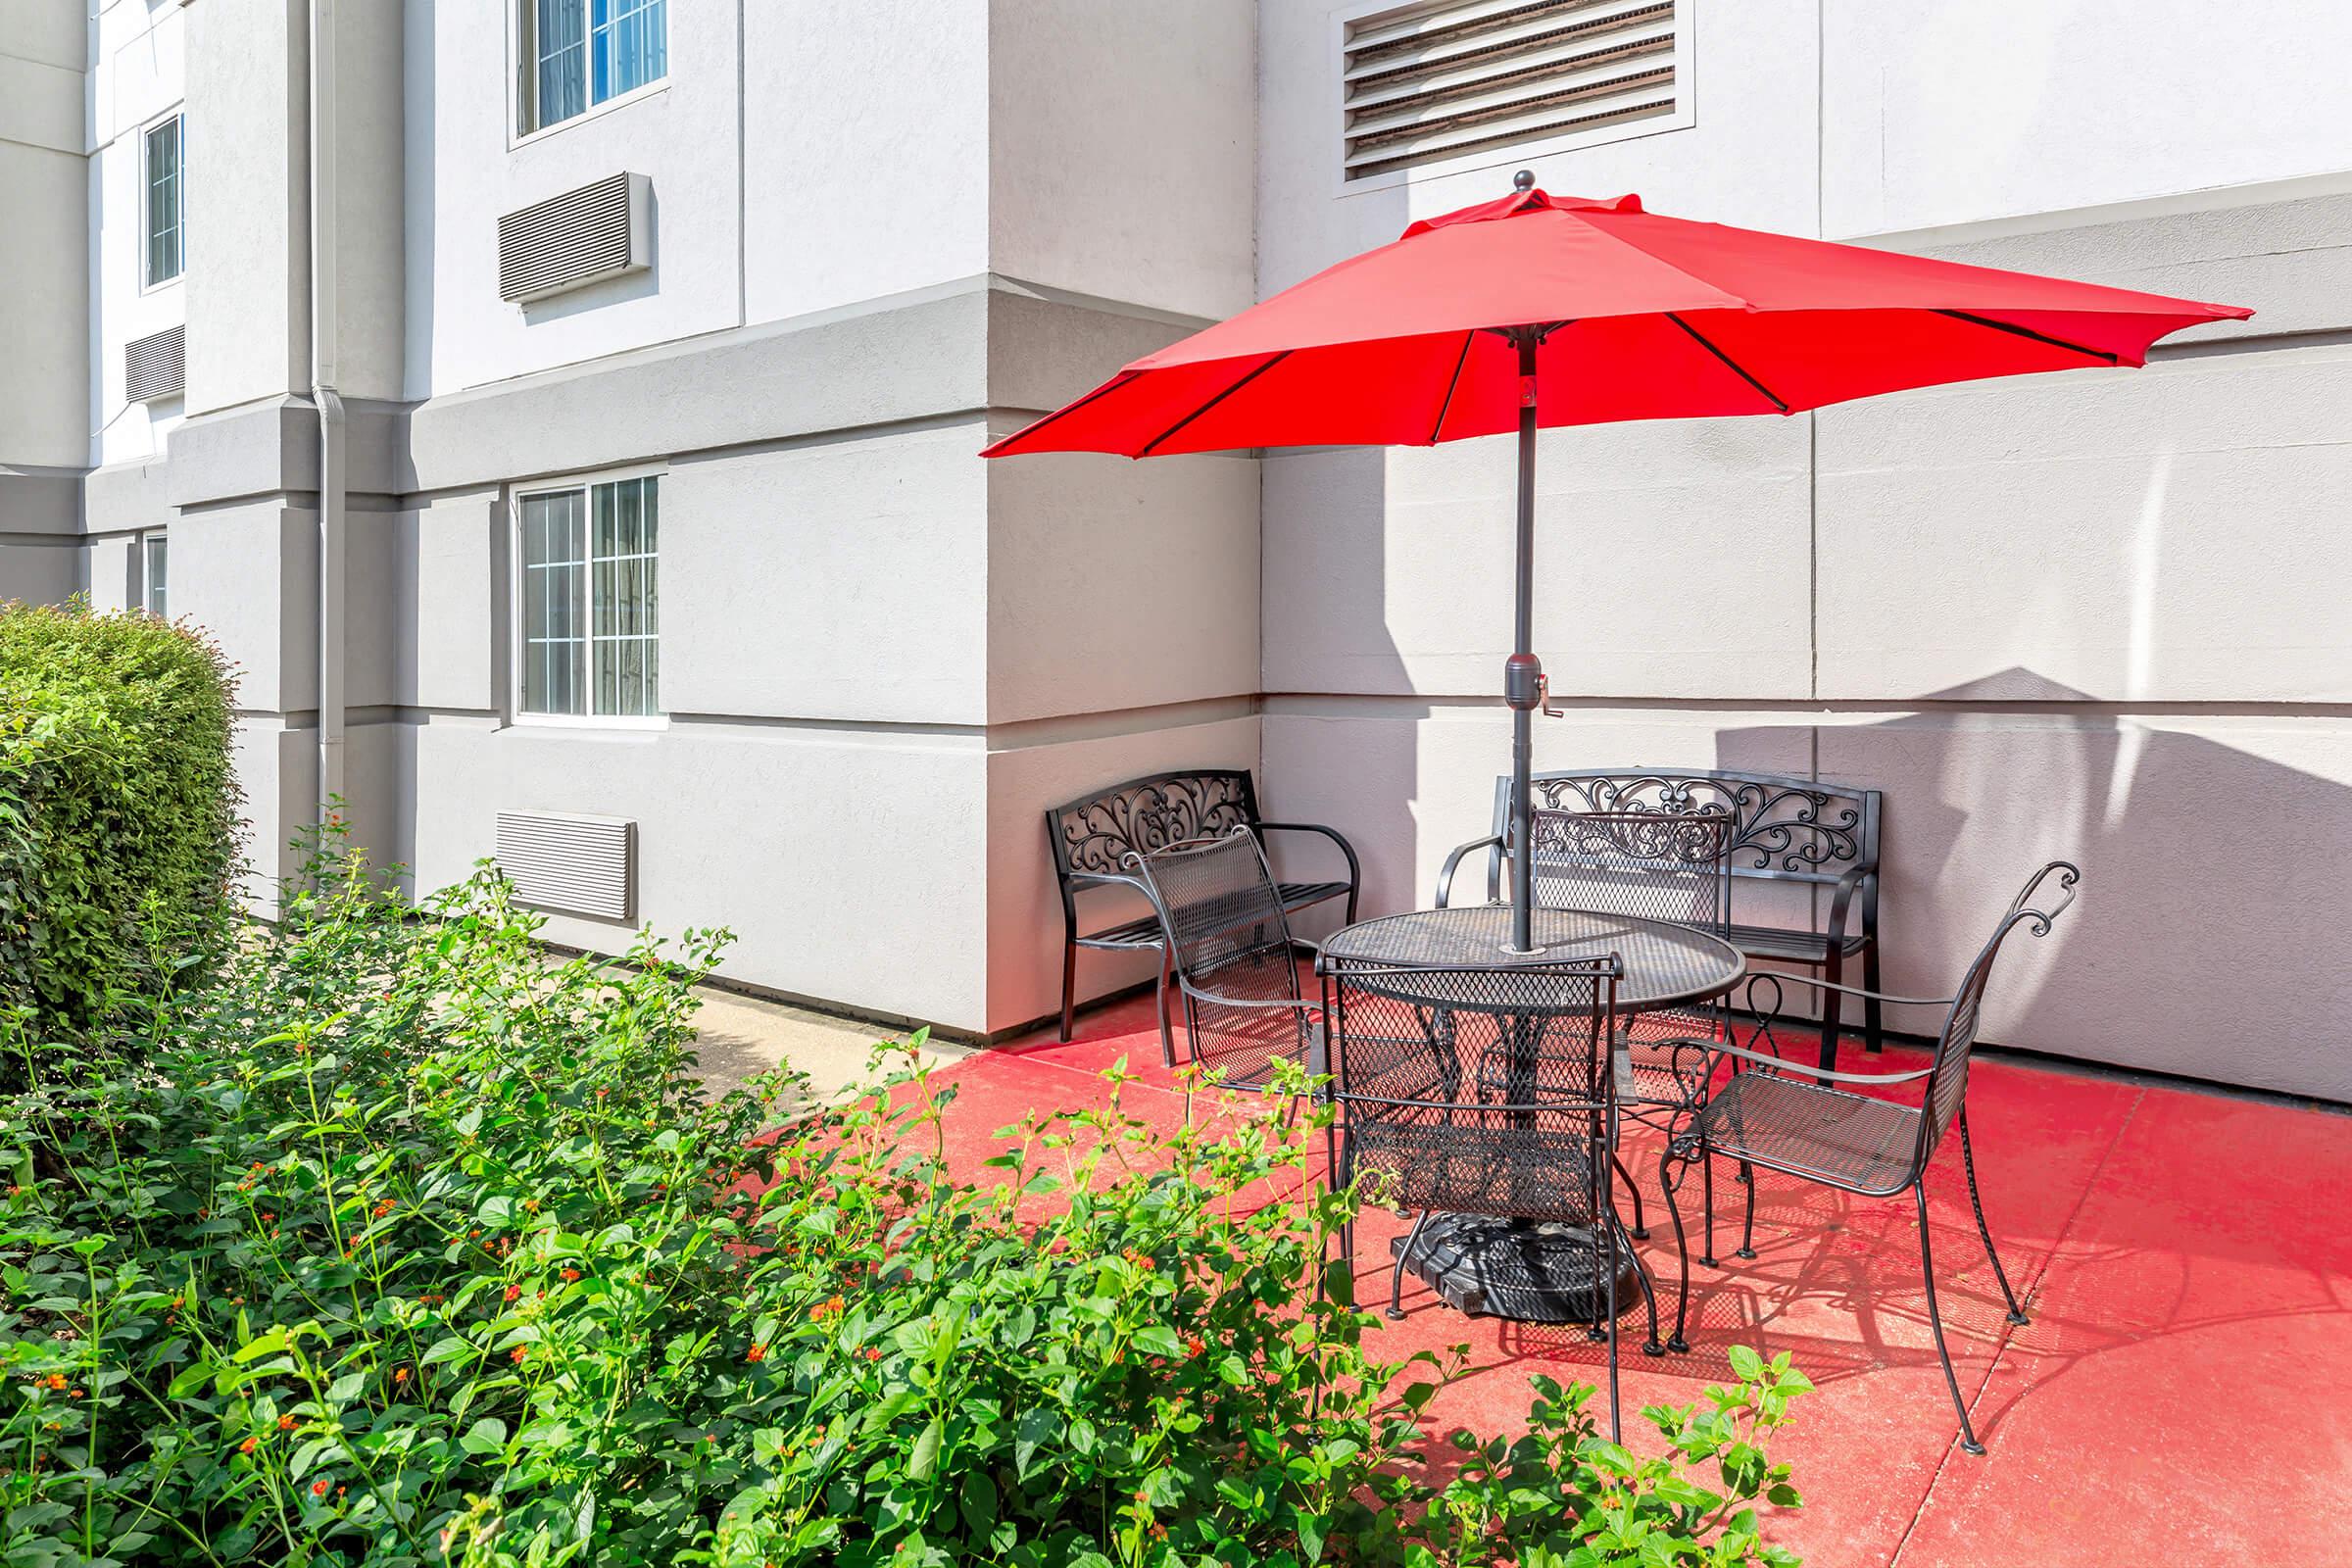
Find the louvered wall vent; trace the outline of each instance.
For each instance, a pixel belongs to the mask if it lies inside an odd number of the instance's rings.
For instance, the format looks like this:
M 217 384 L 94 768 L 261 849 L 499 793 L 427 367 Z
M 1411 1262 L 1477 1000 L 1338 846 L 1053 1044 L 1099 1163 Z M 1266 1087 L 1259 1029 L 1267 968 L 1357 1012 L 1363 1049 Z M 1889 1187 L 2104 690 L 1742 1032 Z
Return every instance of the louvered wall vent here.
M 131 402 L 149 402 L 181 394 L 184 386 L 184 327 L 176 326 L 126 343 L 124 350 L 124 382 L 126 399 Z
M 1690 0 L 1433 0 L 1362 17 L 1344 24 L 1344 174 L 1349 180 L 1595 131 L 1614 131 L 1679 114 L 1679 13 Z
M 562 194 L 502 217 L 499 223 L 499 269 L 501 297 L 513 303 L 528 302 L 644 269 L 651 264 L 651 182 L 646 175 L 622 172 Z
M 545 909 L 624 921 L 633 918 L 634 869 L 634 821 L 616 817 L 532 811 L 500 811 L 497 816 L 496 859 L 514 884 L 518 902 Z

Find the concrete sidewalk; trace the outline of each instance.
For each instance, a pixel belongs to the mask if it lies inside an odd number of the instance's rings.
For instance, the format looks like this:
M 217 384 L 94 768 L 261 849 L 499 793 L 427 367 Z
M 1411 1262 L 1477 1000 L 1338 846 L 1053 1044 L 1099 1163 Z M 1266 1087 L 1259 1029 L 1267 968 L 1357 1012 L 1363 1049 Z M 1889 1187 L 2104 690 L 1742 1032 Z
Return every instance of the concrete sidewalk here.
M 836 1100 L 864 1079 L 875 1046 L 904 1035 L 885 1024 L 856 1021 L 707 985 L 697 988 L 701 1005 L 696 1046 L 703 1078 L 714 1095 L 745 1086 L 752 1077 L 786 1063 L 808 1078 L 811 1096 L 822 1101 Z M 935 1066 L 956 1063 L 971 1054 L 970 1048 L 941 1042 L 926 1045 L 923 1057 Z

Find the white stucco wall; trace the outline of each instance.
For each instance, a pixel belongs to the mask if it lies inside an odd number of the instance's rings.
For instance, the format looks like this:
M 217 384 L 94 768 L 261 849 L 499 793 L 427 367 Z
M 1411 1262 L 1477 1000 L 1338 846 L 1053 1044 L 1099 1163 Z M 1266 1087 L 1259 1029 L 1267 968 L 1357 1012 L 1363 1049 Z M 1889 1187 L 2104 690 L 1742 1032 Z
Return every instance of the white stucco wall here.
M 7 191 L 12 212 L 0 230 L 0 339 L 8 345 L 9 371 L 0 378 L 0 464 L 71 468 L 84 464 L 90 426 L 86 369 L 89 321 L 85 231 L 89 211 L 89 175 L 84 154 L 83 61 L 86 49 L 80 6 L 68 0 L 28 0 L 11 7 L 0 34 L 0 190 Z
M 2218 8 L 2201 0 L 2006 0 L 1959 7 L 1938 0 L 1822 0 L 1822 223 L 1827 236 L 1844 237 L 2059 211 L 2352 169 L 2352 100 L 2342 91 L 2340 64 L 2352 50 L 2352 8 L 2288 0 Z M 1727 7 L 1706 7 L 1708 24 Z
M 998 0 L 987 6 L 989 68 L 989 256 L 993 269 L 1026 280 L 1110 299 L 1205 317 L 1227 316 L 1250 303 L 1254 254 L 1250 209 L 1255 146 L 1254 0 L 1191 0 L 1179 14 L 1146 0 Z
M 974 275 L 989 266 L 989 7 L 964 0 L 905 0 L 883 8 L 852 0 L 807 0 L 789 6 L 744 6 L 744 144 L 751 150 L 744 190 L 744 287 L 749 320 L 782 319 Z

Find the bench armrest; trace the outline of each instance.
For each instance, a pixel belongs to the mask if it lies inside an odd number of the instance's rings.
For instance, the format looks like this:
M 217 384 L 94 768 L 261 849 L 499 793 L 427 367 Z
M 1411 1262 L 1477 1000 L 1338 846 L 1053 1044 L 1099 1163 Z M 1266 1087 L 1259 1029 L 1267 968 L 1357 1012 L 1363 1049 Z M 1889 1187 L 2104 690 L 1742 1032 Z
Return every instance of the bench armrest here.
M 1261 835 L 1268 832 L 1294 832 L 1315 834 L 1328 839 L 1338 847 L 1347 861 L 1348 871 L 1348 880 L 1351 891 L 1360 889 L 1360 863 L 1356 853 L 1347 838 L 1335 829 L 1320 824 L 1275 821 L 1261 821 L 1253 825 Z
M 1448 907 L 1452 881 L 1461 860 L 1466 855 L 1481 849 L 1498 849 L 1502 841 L 1502 834 L 1491 834 L 1459 846 L 1449 853 L 1444 863 L 1437 886 L 1435 906 L 1441 908 Z
M 1846 931 L 1849 907 L 1858 893 L 1862 896 L 1862 919 L 1865 933 L 1875 940 L 1875 914 L 1878 874 L 1874 868 L 1854 867 L 1843 873 L 1836 883 L 1825 934 L 1834 951 L 1842 946 Z

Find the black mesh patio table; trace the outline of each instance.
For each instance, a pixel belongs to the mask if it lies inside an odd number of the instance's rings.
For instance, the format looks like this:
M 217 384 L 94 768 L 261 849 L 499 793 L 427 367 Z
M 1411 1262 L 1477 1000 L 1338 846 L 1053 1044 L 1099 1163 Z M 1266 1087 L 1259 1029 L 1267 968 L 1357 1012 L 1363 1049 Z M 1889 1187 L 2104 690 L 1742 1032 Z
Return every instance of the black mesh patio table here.
M 1350 963 L 1349 982 L 1438 1010 L 1496 1011 L 1494 987 L 1478 985 L 1475 971 L 1512 970 L 1615 955 L 1623 967 L 1615 994 L 1619 1017 L 1725 995 L 1746 974 L 1745 957 L 1710 934 L 1672 922 L 1582 909 L 1539 908 L 1532 911 L 1533 953 L 1509 952 L 1511 909 L 1491 904 L 1413 911 L 1365 921 L 1337 932 L 1321 946 L 1326 957 Z M 1564 1224 L 1448 1214 L 1433 1215 L 1403 1264 L 1460 1311 L 1543 1322 L 1589 1322 L 1600 1315 L 1601 1283 L 1590 1233 Z M 1626 1250 L 1615 1296 L 1620 1312 L 1639 1301 L 1639 1261 Z M 1549 1014 L 1591 1014 L 1590 987 L 1562 984 L 1559 996 L 1582 999 Z M 1529 987 L 1515 987 L 1510 1012 L 1524 1014 Z M 1513 1037 L 1540 1032 L 1499 1021 Z
M 1538 908 L 1532 911 L 1532 954 L 1507 952 L 1511 909 L 1501 904 L 1410 911 L 1364 921 L 1333 934 L 1321 947 L 1332 957 L 1362 963 L 1466 970 L 1525 967 L 1617 955 L 1625 970 L 1616 988 L 1619 1013 L 1632 1014 L 1722 995 L 1734 988 L 1745 973 L 1745 958 L 1730 945 L 1703 932 L 1672 922 L 1581 909 Z M 1383 977 L 1358 975 L 1363 983 L 1432 1005 L 1478 1006 L 1470 988 L 1451 983 L 1446 974 L 1403 972 Z

